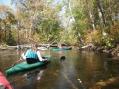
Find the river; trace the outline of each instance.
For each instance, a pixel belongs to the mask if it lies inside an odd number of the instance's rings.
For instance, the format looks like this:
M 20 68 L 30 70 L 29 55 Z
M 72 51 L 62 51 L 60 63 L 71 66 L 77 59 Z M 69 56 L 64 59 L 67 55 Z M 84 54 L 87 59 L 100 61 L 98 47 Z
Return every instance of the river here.
M 91 51 L 81 51 L 77 50 L 61 51 L 53 51 L 49 50 L 51 51 L 42 52 L 49 55 L 51 55 L 51 61 L 46 67 L 39 69 L 37 69 L 33 70 L 26 73 L 22 73 L 6 77 L 14 88 L 15 89 L 85 89 L 90 87 L 98 81 L 107 79 L 113 76 L 118 76 L 119 72 L 119 66 L 111 65 L 108 64 L 107 61 L 109 58 L 107 55 L 99 53 L 95 53 Z M 13 64 L 19 59 L 19 54 L 17 50 L 1 50 L 0 53 L 0 70 L 5 73 L 5 70 L 11 66 Z M 65 60 L 60 60 L 61 56 L 65 56 Z

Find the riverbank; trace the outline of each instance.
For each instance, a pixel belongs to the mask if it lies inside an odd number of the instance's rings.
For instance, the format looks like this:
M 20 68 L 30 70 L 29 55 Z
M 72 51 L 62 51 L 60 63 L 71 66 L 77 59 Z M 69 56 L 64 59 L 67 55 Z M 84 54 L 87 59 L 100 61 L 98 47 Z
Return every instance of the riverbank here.
M 24 48 L 30 48 L 32 46 L 29 44 L 24 44 L 22 45 L 17 45 L 13 46 L 5 45 L 0 45 L 0 50 L 12 50 Z
M 98 47 L 94 50 L 101 52 L 106 53 L 110 55 L 110 57 L 113 56 L 111 57 L 119 58 L 119 45 L 118 43 L 115 47 L 111 48 L 99 47 Z
M 115 47 L 111 48 L 108 48 L 104 46 L 96 46 L 92 44 L 89 44 L 80 48 L 80 50 L 92 50 L 98 52 L 105 53 L 109 55 L 109 57 L 113 58 L 111 59 L 119 60 L 119 42 Z

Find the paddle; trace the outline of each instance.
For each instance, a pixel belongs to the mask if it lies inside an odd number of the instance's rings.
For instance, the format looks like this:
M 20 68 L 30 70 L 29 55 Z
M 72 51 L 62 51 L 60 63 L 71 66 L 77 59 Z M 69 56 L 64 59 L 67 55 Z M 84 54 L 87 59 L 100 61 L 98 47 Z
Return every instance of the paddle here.
M 19 63 L 20 61 L 24 61 L 20 59 L 13 64 L 10 66 L 12 67 Z
M 7 70 L 12 67 L 13 67 L 21 61 L 22 60 L 19 60 L 17 61 L 13 64 L 4 70 Z
M 21 56 L 17 58 L 19 59 L 12 65 L 12 67 L 19 63 L 19 62 L 24 61 L 26 60 L 23 60 L 27 58 L 24 56 L 25 51 L 22 49 L 20 50 L 18 50 L 18 55 L 19 55 Z
M 26 52 L 22 49 L 19 50 L 17 50 L 17 56 L 18 54 L 17 59 L 18 59 L 15 63 L 10 66 L 11 67 L 15 66 L 17 64 L 22 61 L 26 61 L 22 59 L 25 59 L 24 52 Z M 20 57 L 19 58 L 19 56 L 20 56 Z

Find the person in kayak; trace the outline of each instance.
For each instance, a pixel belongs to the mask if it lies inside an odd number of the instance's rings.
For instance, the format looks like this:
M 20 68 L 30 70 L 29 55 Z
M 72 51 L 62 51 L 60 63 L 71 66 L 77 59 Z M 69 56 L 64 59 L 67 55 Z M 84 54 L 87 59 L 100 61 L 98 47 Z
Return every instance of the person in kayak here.
M 37 49 L 38 46 L 36 45 L 32 45 L 31 49 L 29 49 L 24 53 L 22 54 L 20 60 L 26 60 L 28 64 L 37 63 L 35 62 L 43 61 L 47 61 L 47 59 L 43 58 L 42 57 L 40 51 L 38 50 Z

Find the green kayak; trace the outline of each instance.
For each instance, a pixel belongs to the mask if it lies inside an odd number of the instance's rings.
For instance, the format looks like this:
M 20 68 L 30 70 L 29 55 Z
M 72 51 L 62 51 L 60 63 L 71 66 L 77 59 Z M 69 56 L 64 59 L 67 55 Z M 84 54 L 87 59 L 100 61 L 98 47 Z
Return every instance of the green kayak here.
M 57 48 L 52 48 L 53 51 L 60 51 L 67 50 L 71 50 L 73 48 L 69 47 L 59 48 L 55 47 Z
M 17 64 L 14 66 L 6 70 L 5 72 L 7 76 L 21 72 L 25 72 L 36 68 L 42 67 L 49 63 L 49 61 L 45 62 L 39 62 L 31 64 L 26 64 L 28 63 L 24 62 Z

